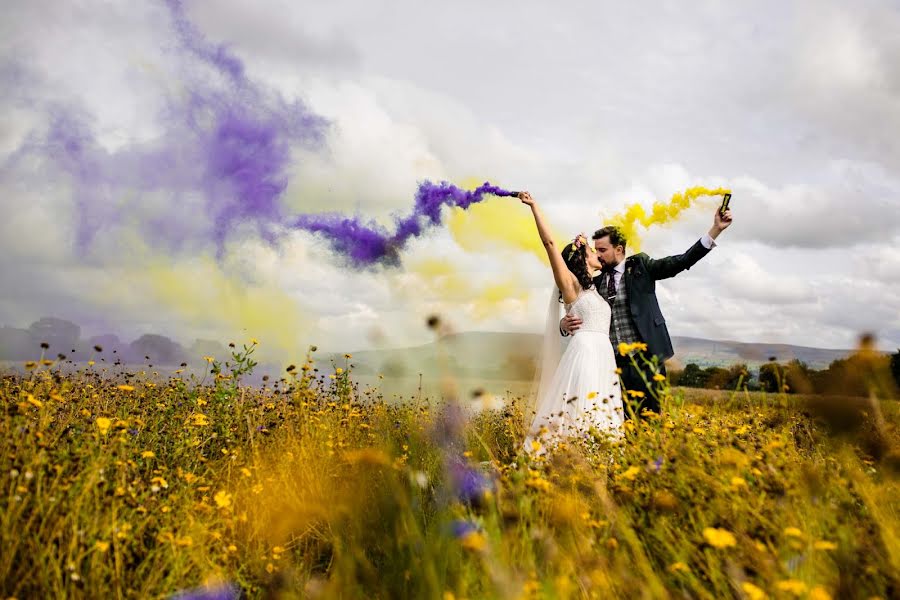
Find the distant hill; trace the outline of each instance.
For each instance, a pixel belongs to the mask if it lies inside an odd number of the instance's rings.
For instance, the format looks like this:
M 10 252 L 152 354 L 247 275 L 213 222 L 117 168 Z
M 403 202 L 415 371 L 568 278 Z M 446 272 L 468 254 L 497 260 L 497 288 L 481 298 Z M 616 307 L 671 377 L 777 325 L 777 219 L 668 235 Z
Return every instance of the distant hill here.
M 415 347 L 352 352 L 354 371 L 360 375 L 384 374 L 389 377 L 417 377 L 419 373 L 428 378 L 448 376 L 470 379 L 512 380 L 531 380 L 541 341 L 539 334 L 486 332 L 467 332 L 445 336 L 431 343 Z M 0 361 L 20 362 L 41 357 L 41 343 L 50 345 L 43 355 L 52 358 L 62 355 L 78 364 L 91 360 L 108 364 L 176 366 L 183 362 L 205 368 L 204 354 L 227 360 L 229 353 L 219 341 L 195 340 L 189 347 L 162 335 L 146 334 L 129 343 L 112 334 L 82 339 L 80 326 L 64 319 L 45 316 L 24 329 L 0 326 Z M 671 366 L 676 367 L 692 363 L 705 367 L 745 363 L 753 369 L 773 357 L 780 362 L 798 359 L 814 369 L 824 369 L 833 361 L 848 356 L 852 350 L 827 349 L 781 344 L 736 342 L 676 336 L 673 340 L 676 352 Z M 254 372 L 255 379 L 263 375 L 278 376 L 283 366 L 275 364 L 260 364 Z M 326 365 L 333 360 L 337 366 L 344 366 L 343 353 L 320 353 L 316 360 Z
M 795 359 L 807 364 L 810 368 L 818 370 L 827 368 L 832 361 L 848 357 L 854 351 L 847 349 L 828 349 L 772 343 L 751 343 L 676 336 L 672 339 L 676 352 L 674 360 L 682 365 L 693 362 L 701 366 L 723 366 L 738 363 L 746 363 L 753 368 L 768 361 L 773 357 L 779 362 L 786 362 Z
M 426 377 L 449 375 L 457 377 L 480 377 L 488 379 L 531 379 L 540 344 L 540 335 L 523 333 L 469 332 L 449 335 L 428 344 L 406 348 L 352 352 L 354 371 L 360 374 L 382 373 L 386 376 L 412 376 L 421 373 Z M 782 344 L 737 342 L 675 336 L 672 341 L 677 352 L 670 366 L 679 367 L 692 362 L 702 366 L 725 366 L 737 363 L 747 363 L 752 369 L 774 357 L 780 363 L 798 359 L 814 369 L 825 369 L 832 361 L 849 356 L 853 350 L 827 349 Z M 345 359 L 339 354 L 320 356 L 326 362 L 332 358 L 338 366 L 343 365 Z

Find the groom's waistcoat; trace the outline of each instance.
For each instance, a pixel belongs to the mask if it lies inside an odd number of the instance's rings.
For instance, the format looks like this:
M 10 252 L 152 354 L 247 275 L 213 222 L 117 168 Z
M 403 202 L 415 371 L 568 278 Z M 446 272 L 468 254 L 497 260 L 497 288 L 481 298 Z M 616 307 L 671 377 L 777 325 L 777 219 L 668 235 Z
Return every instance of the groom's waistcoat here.
M 674 355 L 672 344 L 655 292 L 655 281 L 672 277 L 694 265 L 710 251 L 698 241 L 683 254 L 655 259 L 641 252 L 626 259 L 625 271 L 612 307 L 611 340 L 614 344 L 622 342 L 629 343 L 639 341 L 646 343 L 648 347 L 648 355 L 659 357 L 660 361 L 667 359 Z M 597 290 L 605 290 L 602 274 L 594 280 Z M 623 339 L 630 337 L 629 330 L 636 333 L 636 339 Z M 621 302 L 621 306 L 615 306 Z
M 623 277 L 611 306 L 610 340 L 615 350 L 619 343 L 633 343 L 642 341 L 635 327 L 633 319 L 631 318 L 628 294 L 628 287 L 625 282 Z M 602 286 L 598 289 L 605 290 L 607 285 L 607 281 L 603 281 Z M 608 273 L 603 279 L 614 276 L 614 273 Z

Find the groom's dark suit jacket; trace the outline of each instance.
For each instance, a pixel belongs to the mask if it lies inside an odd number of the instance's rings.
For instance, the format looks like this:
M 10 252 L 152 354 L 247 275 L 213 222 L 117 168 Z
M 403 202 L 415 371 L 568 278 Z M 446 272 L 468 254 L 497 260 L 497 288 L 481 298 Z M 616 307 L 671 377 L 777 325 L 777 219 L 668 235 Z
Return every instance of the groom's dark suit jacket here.
M 670 337 L 656 297 L 655 286 L 657 280 L 670 278 L 691 267 L 710 252 L 699 240 L 683 254 L 658 259 L 654 259 L 642 252 L 626 258 L 623 280 L 627 289 L 630 312 L 639 335 L 648 348 L 648 355 L 658 356 L 661 361 L 675 355 Z M 605 290 L 602 286 L 603 273 L 594 278 L 595 287 L 601 295 L 605 295 Z

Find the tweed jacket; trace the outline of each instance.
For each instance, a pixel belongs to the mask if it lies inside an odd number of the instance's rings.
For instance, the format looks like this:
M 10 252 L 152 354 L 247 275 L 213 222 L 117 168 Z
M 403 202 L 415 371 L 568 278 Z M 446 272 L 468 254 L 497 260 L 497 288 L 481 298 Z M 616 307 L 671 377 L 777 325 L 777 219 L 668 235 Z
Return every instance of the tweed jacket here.
M 642 252 L 626 258 L 623 280 L 627 290 L 630 313 L 641 340 L 648 345 L 648 356 L 658 356 L 660 361 L 670 358 L 674 355 L 674 349 L 655 292 L 656 281 L 673 277 L 683 271 L 687 270 L 710 252 L 699 240 L 683 254 L 654 259 Z M 595 288 L 599 291 L 602 283 L 602 274 L 594 278 Z

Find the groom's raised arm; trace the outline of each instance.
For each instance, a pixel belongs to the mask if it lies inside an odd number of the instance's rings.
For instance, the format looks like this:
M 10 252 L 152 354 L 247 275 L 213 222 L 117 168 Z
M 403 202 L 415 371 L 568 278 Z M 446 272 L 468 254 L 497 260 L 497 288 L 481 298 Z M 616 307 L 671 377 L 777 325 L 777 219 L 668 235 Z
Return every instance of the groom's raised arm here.
M 723 216 L 717 208 L 715 214 L 714 223 L 708 233 L 703 236 L 683 254 L 670 256 L 659 259 L 646 258 L 646 267 L 649 274 L 656 280 L 670 278 L 691 267 L 708 254 L 716 245 L 715 238 L 732 223 L 731 211 L 727 210 Z

